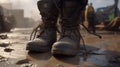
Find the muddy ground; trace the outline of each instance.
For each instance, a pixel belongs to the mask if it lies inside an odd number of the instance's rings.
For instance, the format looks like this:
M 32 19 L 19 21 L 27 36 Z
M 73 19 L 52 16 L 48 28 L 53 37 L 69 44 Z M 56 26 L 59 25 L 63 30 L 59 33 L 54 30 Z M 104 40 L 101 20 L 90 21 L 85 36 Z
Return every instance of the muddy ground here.
M 17 28 L 13 30 L 9 33 L 2 33 L 4 36 L 5 34 L 9 37 L 6 39 L 0 39 L 0 67 L 120 67 L 120 33 L 104 31 L 98 31 L 98 32 L 102 37 L 102 39 L 100 39 L 97 37 L 93 35 L 89 34 L 84 31 L 81 32 L 84 39 L 88 54 L 84 54 L 83 43 L 83 41 L 81 41 L 81 49 L 77 56 L 71 57 L 60 56 L 54 57 L 50 52 L 35 54 L 37 53 L 32 54 L 25 50 L 26 46 L 26 44 L 29 40 L 29 36 L 30 36 L 31 29 L 23 28 Z

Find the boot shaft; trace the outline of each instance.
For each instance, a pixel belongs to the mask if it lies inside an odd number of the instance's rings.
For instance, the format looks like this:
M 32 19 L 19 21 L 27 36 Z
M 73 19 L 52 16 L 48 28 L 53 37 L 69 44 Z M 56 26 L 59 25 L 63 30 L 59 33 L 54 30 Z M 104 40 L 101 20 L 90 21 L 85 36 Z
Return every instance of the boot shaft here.
M 65 0 L 63 1 L 61 0 L 61 5 L 62 3 L 61 8 L 61 18 L 60 16 L 61 20 L 61 25 L 64 27 L 71 28 L 72 27 L 76 27 L 80 24 L 79 19 L 82 18 L 82 14 L 87 4 L 88 0 Z
M 58 10 L 57 9 L 51 0 L 39 0 L 37 3 L 38 8 L 40 12 L 40 14 L 42 18 L 41 18 L 43 22 L 43 25 L 46 27 L 55 27 L 57 22 L 58 16 Z
M 61 22 L 61 25 L 65 27 L 74 26 L 78 26 L 79 24 L 78 19 L 79 21 L 79 17 L 80 17 L 82 12 L 85 8 L 86 4 L 87 4 L 88 0 L 39 0 L 37 4 L 38 6 L 38 8 L 42 17 L 43 22 L 45 25 L 52 26 L 56 25 L 58 17 L 58 15 L 61 15 L 60 20 L 61 18 L 60 24 Z
M 60 19 L 61 19 L 60 23 L 61 27 L 61 38 L 60 39 L 64 38 L 65 37 L 71 38 L 73 40 L 79 42 L 81 37 L 79 29 L 79 27 L 80 21 L 79 23 L 80 18 L 84 18 L 82 17 L 83 15 L 82 14 L 85 9 L 85 8 L 87 4 L 88 0 L 61 0 L 61 6 L 60 7 L 61 11 L 61 15 Z

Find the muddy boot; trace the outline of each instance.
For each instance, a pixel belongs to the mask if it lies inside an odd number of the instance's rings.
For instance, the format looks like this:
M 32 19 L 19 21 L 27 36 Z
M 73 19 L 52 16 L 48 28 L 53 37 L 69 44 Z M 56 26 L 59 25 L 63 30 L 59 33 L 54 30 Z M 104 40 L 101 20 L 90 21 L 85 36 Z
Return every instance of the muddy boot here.
M 45 52 L 50 50 L 52 45 L 56 40 L 56 25 L 58 14 L 58 12 L 56 8 L 53 3 L 52 4 L 50 0 L 40 0 L 42 1 L 38 1 L 38 8 L 40 11 L 40 13 L 42 17 L 43 23 L 42 28 L 39 29 L 42 29 L 39 34 L 37 38 L 36 39 L 32 41 L 27 44 L 27 48 L 26 49 L 32 52 Z
M 64 0 L 66 1 L 62 2 L 63 6 L 62 5 L 63 10 L 62 8 L 61 23 L 61 29 L 62 27 L 60 38 L 58 41 L 53 44 L 52 49 L 51 51 L 53 55 L 63 55 L 72 56 L 76 55 L 79 49 L 80 42 L 80 38 L 79 25 L 79 21 L 78 23 L 79 17 L 82 15 L 80 15 L 82 11 L 81 4 L 80 6 L 81 0 Z
M 79 49 L 79 44 L 80 46 L 79 42 L 80 44 L 80 39 L 79 28 L 75 28 L 77 29 L 63 29 L 62 34 L 59 40 L 53 44 L 52 49 L 52 54 L 57 55 L 72 55 L 70 56 L 76 55 Z

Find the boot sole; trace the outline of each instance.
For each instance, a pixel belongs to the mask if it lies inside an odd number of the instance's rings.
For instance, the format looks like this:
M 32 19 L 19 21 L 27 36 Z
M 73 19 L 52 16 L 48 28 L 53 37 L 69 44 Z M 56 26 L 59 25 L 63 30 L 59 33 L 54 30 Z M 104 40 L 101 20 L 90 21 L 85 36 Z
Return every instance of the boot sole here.
M 51 50 L 51 48 L 46 48 L 40 47 L 36 48 L 30 47 L 28 47 L 25 49 L 32 53 L 36 52 L 34 53 L 40 53 L 47 52 Z
M 68 50 L 64 49 L 55 48 L 51 50 L 52 54 L 55 55 L 64 55 L 69 56 L 73 56 L 77 55 L 78 51 L 78 50 L 73 49 L 75 50 L 67 49 Z

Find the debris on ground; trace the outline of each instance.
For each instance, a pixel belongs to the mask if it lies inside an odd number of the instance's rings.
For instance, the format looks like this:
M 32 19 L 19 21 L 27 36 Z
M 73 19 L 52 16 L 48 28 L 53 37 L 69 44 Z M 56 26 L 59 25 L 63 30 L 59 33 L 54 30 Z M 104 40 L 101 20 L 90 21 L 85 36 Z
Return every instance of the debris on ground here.
M 31 64 L 24 64 L 19 67 L 39 67 L 37 65 Z
M 29 63 L 31 61 L 28 59 L 22 59 L 24 60 L 20 60 L 15 64 L 19 65 Z
M 3 35 L 5 34 L 1 34 L 0 37 L 0 39 L 7 39 L 8 38 L 7 34 Z
M 64 67 L 64 65 L 62 64 L 57 64 L 57 66 L 55 67 Z
M 22 59 L 24 60 L 19 60 L 19 61 L 15 63 L 18 65 L 20 65 L 20 67 L 37 67 L 37 65 L 30 62 L 32 60 L 26 59 Z
M 5 48 L 4 51 L 7 52 L 11 52 L 15 49 L 8 48 Z
M 7 47 L 11 45 L 10 42 L 2 42 L 1 44 L 0 42 L 0 47 Z

